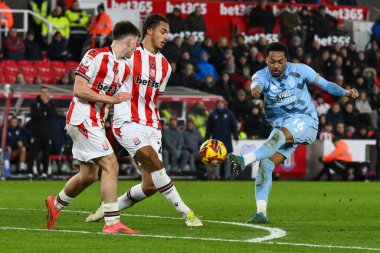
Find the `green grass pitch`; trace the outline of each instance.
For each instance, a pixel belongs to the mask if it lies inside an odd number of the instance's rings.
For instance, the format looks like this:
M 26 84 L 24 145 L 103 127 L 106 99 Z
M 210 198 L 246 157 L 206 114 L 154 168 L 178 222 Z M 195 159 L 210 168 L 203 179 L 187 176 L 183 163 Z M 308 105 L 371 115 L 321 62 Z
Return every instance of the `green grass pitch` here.
M 274 182 L 269 205 L 269 213 L 270 223 L 262 226 L 248 226 L 243 223 L 255 212 L 254 182 L 221 182 L 177 181 L 175 184 L 185 202 L 204 219 L 204 228 L 187 228 L 184 222 L 163 196 L 157 194 L 127 210 L 123 211 L 122 221 L 132 228 L 141 230 L 140 236 L 121 235 L 101 235 L 103 223 L 84 223 L 86 215 L 98 207 L 100 197 L 99 192 L 99 183 L 94 184 L 72 202 L 70 206 L 60 214 L 54 232 L 44 230 L 46 214 L 44 201 L 47 195 L 56 195 L 66 183 L 62 181 L 2 181 L 0 185 L 0 252 L 75 252 L 82 253 L 89 252 L 106 253 L 127 252 L 307 252 L 380 252 L 380 183 L 304 182 Z M 120 181 L 118 192 L 122 193 L 136 183 L 136 181 Z

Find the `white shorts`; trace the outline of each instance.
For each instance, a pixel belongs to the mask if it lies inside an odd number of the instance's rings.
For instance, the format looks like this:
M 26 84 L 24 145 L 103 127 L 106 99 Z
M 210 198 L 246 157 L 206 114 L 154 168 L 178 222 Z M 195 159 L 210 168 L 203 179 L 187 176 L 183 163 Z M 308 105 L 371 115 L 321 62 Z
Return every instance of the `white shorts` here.
M 157 153 L 161 162 L 162 160 L 162 140 L 161 130 L 151 127 L 139 124 L 135 122 L 124 122 L 120 128 L 113 128 L 113 132 L 115 137 L 120 144 L 127 150 L 132 157 L 134 157 L 137 151 L 141 148 L 145 146 L 151 146 Z
M 66 130 L 72 139 L 73 143 L 72 153 L 74 158 L 80 161 L 87 162 L 92 162 L 91 160 L 95 158 L 106 156 L 113 153 L 113 150 L 107 138 L 106 137 L 104 129 L 99 127 L 93 127 L 89 125 L 85 120 L 84 122 L 76 126 L 68 124 L 66 126 Z

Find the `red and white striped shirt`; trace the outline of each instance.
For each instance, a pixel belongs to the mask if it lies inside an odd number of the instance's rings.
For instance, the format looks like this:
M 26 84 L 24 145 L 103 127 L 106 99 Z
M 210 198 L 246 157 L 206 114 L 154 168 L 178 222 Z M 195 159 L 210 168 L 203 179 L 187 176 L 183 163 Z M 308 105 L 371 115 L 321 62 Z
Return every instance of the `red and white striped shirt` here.
M 88 81 L 88 87 L 100 94 L 104 94 L 112 97 L 126 81 L 129 77 L 131 73 L 131 68 L 125 58 L 116 60 L 116 56 L 112 53 L 112 50 L 109 46 L 104 48 L 92 49 L 87 52 L 76 70 L 76 75 L 79 75 Z M 86 120 L 89 125 L 103 127 L 104 120 L 107 116 L 109 107 L 110 105 L 106 103 L 94 102 L 90 102 L 74 96 L 67 113 L 66 122 L 67 124 L 78 125 Z
M 132 67 L 132 77 L 127 80 L 127 83 L 120 88 L 119 92 L 128 92 L 132 93 L 132 99 L 123 102 L 114 106 L 114 114 L 113 119 L 115 128 L 119 128 L 125 122 L 133 121 L 140 124 L 156 128 L 161 129 L 160 117 L 157 106 L 157 99 L 159 94 L 163 93 L 171 73 L 171 67 L 169 63 L 161 53 L 153 54 L 146 50 L 142 46 L 138 46 L 134 54 L 128 61 Z

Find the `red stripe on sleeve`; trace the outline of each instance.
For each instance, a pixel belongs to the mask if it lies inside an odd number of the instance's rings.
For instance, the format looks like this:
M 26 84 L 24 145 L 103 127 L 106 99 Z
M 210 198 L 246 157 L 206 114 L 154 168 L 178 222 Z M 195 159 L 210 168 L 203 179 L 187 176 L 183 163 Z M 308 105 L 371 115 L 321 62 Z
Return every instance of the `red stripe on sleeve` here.
M 72 100 L 72 102 L 70 104 L 69 109 L 67 113 L 66 122 L 66 124 L 69 124 L 70 123 L 70 119 L 71 119 L 75 104 L 74 100 Z

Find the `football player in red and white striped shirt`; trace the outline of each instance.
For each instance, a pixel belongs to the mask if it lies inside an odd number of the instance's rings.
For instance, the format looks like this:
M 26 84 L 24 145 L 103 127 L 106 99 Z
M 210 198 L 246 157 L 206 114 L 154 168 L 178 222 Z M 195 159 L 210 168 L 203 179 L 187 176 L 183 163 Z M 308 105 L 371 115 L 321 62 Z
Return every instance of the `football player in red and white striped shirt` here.
M 127 208 L 159 191 L 176 209 L 184 218 L 187 226 L 203 226 L 200 220 L 189 207 L 184 203 L 171 180 L 167 174 L 162 162 L 161 131 L 160 117 L 157 107 L 157 99 L 159 94 L 163 93 L 171 72 L 170 64 L 160 52 L 164 46 L 168 39 L 169 29 L 169 24 L 167 19 L 161 15 L 157 14 L 153 14 L 146 19 L 143 28 L 143 40 L 141 45 L 136 50 L 133 56 L 130 60 L 133 71 L 132 78 L 128 80 L 128 85 L 123 85 L 120 91 L 132 92 L 132 99 L 114 106 L 114 123 L 113 130 L 116 138 L 119 142 L 141 165 L 142 183 L 132 187 L 123 195 L 118 198 L 119 210 Z M 95 221 L 101 219 L 104 213 L 101 206 L 95 213 L 87 217 L 86 221 Z
M 66 184 L 64 188 L 56 197 L 50 196 L 45 200 L 48 211 L 47 224 L 47 229 L 53 229 L 57 218 L 61 210 L 66 207 L 79 194 L 87 187 L 97 180 L 98 170 L 102 168 L 101 191 L 104 202 L 105 222 L 103 233 L 115 233 L 130 234 L 139 233 L 139 231 L 133 230 L 120 223 L 120 213 L 117 201 L 117 182 L 119 166 L 115 155 L 105 133 L 103 123 L 110 105 L 117 104 L 132 98 L 131 92 L 116 92 L 130 77 L 131 69 L 126 60 L 135 51 L 137 42 L 140 36 L 140 31 L 131 23 L 126 21 L 116 23 L 113 32 L 113 44 L 108 48 L 92 49 L 87 52 L 76 71 L 76 75 L 74 87 L 74 96 L 67 114 L 66 129 L 73 141 L 73 157 L 80 161 L 80 172 L 70 179 Z

